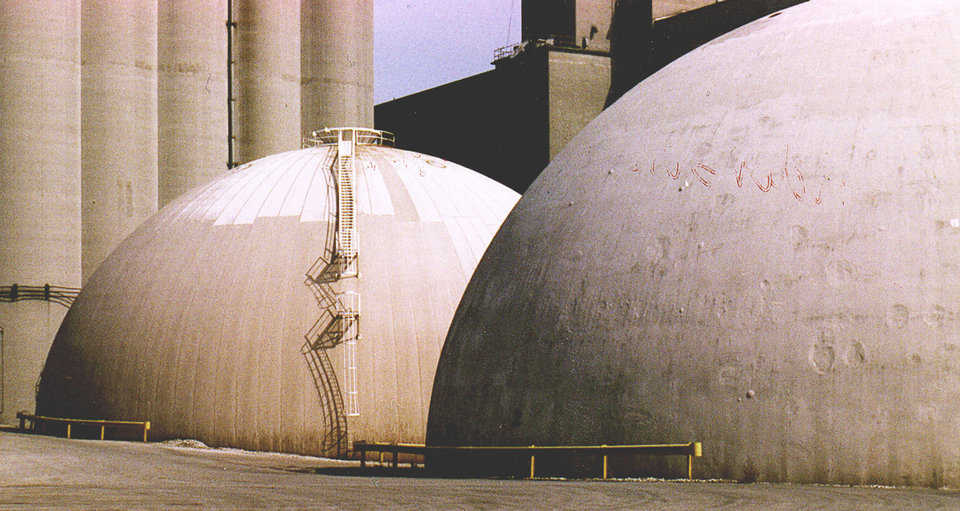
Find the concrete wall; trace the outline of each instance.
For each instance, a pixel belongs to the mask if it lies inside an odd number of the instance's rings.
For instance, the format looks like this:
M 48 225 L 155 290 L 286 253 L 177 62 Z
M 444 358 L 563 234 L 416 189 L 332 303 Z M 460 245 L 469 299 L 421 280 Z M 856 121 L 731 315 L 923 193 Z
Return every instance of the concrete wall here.
M 575 43 L 582 48 L 597 51 L 610 51 L 610 31 L 616 0 L 578 0 L 576 4 L 576 32 Z
M 574 136 L 603 110 L 611 82 L 611 60 L 609 56 L 567 51 L 551 51 L 547 53 L 548 65 L 548 94 L 549 122 L 548 126 L 549 140 L 549 158 L 552 159 Z
M 227 156 L 227 111 L 226 0 L 199 2 L 184 0 L 161 0 L 158 4 L 158 62 L 157 85 L 158 117 L 158 163 L 159 181 L 158 190 L 159 206 L 162 207 L 189 189 L 205 183 L 226 170 Z
M 953 70 L 960 68 L 960 5 L 935 1 L 821 0 L 802 4 L 738 29 L 682 57 L 629 92 L 579 134 L 530 187 L 493 240 L 464 295 L 444 345 L 431 404 L 427 443 L 437 445 L 623 444 L 703 441 L 704 457 L 694 464 L 695 477 L 750 480 L 960 487 L 960 447 L 951 441 L 960 426 L 960 347 L 956 344 L 960 320 L 960 221 L 955 198 L 960 192 L 960 86 Z M 681 476 L 684 462 L 636 460 L 625 466 L 649 475 Z
M 0 286 L 13 284 L 79 286 L 81 269 L 80 138 L 80 1 L 52 1 L 23 2 L 12 0 L 0 2 L 0 124 L 0 245 Z M 0 303 L 0 327 L 3 331 L 0 383 L 0 423 L 13 423 L 18 410 L 34 410 L 34 386 L 57 328 L 66 310 L 48 302 Z
M 657 19 L 669 17 L 689 11 L 695 10 L 706 6 L 716 4 L 726 0 L 652 0 L 652 13 L 653 19 Z
M 85 282 L 116 245 L 128 235 L 144 220 L 157 211 L 158 172 L 157 167 L 158 128 L 157 119 L 157 5 L 155 1 L 116 2 L 105 0 L 84 0 L 82 4 L 81 35 L 81 90 L 83 278 Z

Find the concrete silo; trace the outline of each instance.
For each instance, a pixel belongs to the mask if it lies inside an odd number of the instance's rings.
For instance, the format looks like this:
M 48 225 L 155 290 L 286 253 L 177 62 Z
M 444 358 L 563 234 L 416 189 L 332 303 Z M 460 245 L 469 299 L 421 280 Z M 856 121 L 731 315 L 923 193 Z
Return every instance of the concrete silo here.
M 19 299 L 10 295 L 12 284 L 39 286 L 46 284 L 77 287 L 80 283 L 80 112 L 79 108 L 80 44 L 80 2 L 51 1 L 23 2 L 13 0 L 0 2 L 0 138 L 0 285 L 7 288 L 0 302 L 0 423 L 12 423 L 18 410 L 33 410 L 36 381 L 53 337 L 66 309 L 49 301 L 6 301 Z
M 130 1 L 88 0 L 81 3 L 81 83 L 82 193 L 82 274 L 85 282 L 115 246 L 157 210 L 157 1 Z
M 236 22 L 235 67 L 236 126 L 237 140 L 236 160 L 248 161 L 298 146 L 302 137 L 323 126 L 373 126 L 373 0 L 255 0 L 236 2 L 233 8 Z
M 212 445 L 315 454 L 346 455 L 349 439 L 422 442 L 435 366 L 450 319 L 475 264 L 518 195 L 487 178 L 449 162 L 384 146 L 379 131 L 321 131 L 321 146 L 269 156 L 249 163 L 170 203 L 120 245 L 89 282 L 64 321 L 44 368 L 38 401 L 39 413 L 71 417 L 140 418 L 152 421 L 152 438 L 191 437 Z M 356 143 L 346 147 L 337 134 L 359 133 Z M 345 182 L 338 177 L 347 164 L 355 177 Z M 340 232 L 353 218 L 354 232 Z M 356 258 L 340 254 L 352 245 Z
M 301 17 L 301 135 L 306 136 L 319 127 L 330 126 L 350 126 L 373 127 L 373 2 L 369 0 L 304 1 Z
M 252 1 L 238 1 L 233 7 L 236 24 L 234 44 L 235 112 L 236 160 L 242 163 L 300 146 L 300 18 L 301 2 L 290 0 L 257 0 Z
M 162 207 L 186 191 L 205 183 L 226 171 L 228 158 L 227 50 L 225 24 L 227 17 L 227 0 L 198 2 L 186 0 L 163 0 L 158 3 L 157 58 L 158 173 L 158 205 Z
M 960 208 L 960 121 L 960 6 L 945 2 L 815 0 L 765 17 L 719 38 L 681 58 L 635 87 L 582 131 L 533 183 L 490 245 L 459 305 L 439 363 L 428 425 L 427 444 L 599 444 L 703 441 L 704 456 L 694 476 L 776 481 L 943 486 L 960 487 L 960 447 L 951 441 L 960 427 L 960 308 Z M 680 470 L 642 465 L 647 471 L 679 476 Z

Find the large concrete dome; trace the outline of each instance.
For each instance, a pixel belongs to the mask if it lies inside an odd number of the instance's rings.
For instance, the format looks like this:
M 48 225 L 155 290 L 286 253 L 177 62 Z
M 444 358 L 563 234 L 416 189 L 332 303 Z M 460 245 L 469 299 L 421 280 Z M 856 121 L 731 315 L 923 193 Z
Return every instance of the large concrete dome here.
M 427 433 L 429 444 L 580 444 L 703 441 L 704 458 L 695 465 L 695 477 L 960 487 L 960 358 L 960 81 L 960 3 L 938 1 L 814 0 L 744 26 L 688 54 L 630 91 L 577 136 L 532 185 L 496 235 L 472 279 L 453 321 L 438 367 Z
M 337 144 L 277 154 L 253 162 L 173 201 L 122 243 L 90 279 L 58 332 L 42 375 L 37 413 L 54 416 L 152 420 L 151 438 L 192 437 L 212 445 L 313 454 L 344 455 L 349 439 L 422 442 L 437 358 L 455 307 L 480 255 L 519 195 L 502 186 L 454 163 L 388 147 L 364 145 L 356 146 L 356 198 L 359 276 L 334 279 L 326 292 L 304 285 L 306 272 L 320 279 L 315 261 L 325 253 L 337 207 L 332 168 L 337 159 Z M 348 320 L 336 320 L 319 306 L 311 289 L 321 298 L 337 293 L 359 313 L 353 356 L 348 345 L 330 337 L 339 328 L 349 329 Z M 325 344 L 314 353 L 304 339 L 309 330 L 309 344 Z

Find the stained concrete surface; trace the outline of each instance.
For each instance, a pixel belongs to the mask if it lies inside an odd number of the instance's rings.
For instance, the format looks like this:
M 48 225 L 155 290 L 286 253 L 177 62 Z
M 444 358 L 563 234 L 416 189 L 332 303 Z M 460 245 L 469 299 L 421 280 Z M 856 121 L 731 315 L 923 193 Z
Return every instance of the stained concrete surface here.
M 404 468 L 395 475 L 375 470 L 361 475 L 358 463 L 284 454 L 179 447 L 168 444 L 66 439 L 0 431 L 0 509 L 254 509 L 330 509 L 387 508 L 430 509 L 521 508 L 526 509 L 579 508 L 630 509 L 806 509 L 955 509 L 960 507 L 960 492 L 944 490 L 768 484 L 741 484 L 724 482 L 543 480 L 475 479 L 432 478 Z

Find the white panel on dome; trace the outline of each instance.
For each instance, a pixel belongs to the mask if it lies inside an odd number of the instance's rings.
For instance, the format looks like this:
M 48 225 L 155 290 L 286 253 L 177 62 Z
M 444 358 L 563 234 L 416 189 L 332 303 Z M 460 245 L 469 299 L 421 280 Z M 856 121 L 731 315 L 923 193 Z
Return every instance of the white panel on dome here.
M 300 173 L 281 209 L 279 213 L 280 216 L 296 216 L 301 215 L 305 205 L 307 195 L 314 181 L 318 180 L 325 182 L 324 177 L 321 173 L 330 169 L 318 168 L 326 159 L 327 149 L 321 149 L 309 150 L 310 158 L 305 163 L 306 167 L 305 171 Z
M 474 265 L 481 258 L 486 249 L 491 236 L 486 233 L 487 229 L 483 225 L 478 219 L 471 217 L 461 217 L 458 221 L 464 230 L 474 258 Z
M 309 152 L 301 151 L 296 162 L 291 162 L 289 168 L 283 172 L 275 186 L 266 197 L 261 208 L 257 215 L 258 218 L 263 217 L 279 217 L 284 204 L 295 190 L 294 186 L 297 182 L 300 176 L 307 173 L 312 162 L 313 158 Z
M 371 165 L 365 159 L 356 158 L 356 203 L 357 213 L 362 214 L 370 214 L 371 206 L 369 192 L 369 188 L 367 180 Z
M 468 239 L 457 221 L 453 218 L 445 218 L 443 222 L 450 236 L 461 267 L 466 275 L 470 275 L 475 267 L 478 259 L 473 256 Z
M 270 193 L 278 187 L 278 185 L 285 176 L 291 173 L 294 166 L 294 162 L 302 157 L 302 153 L 288 153 L 287 157 L 279 160 L 270 168 L 266 172 L 268 176 L 253 192 L 242 206 L 232 224 L 251 224 L 256 219 L 264 205 Z
M 379 169 L 380 166 L 386 166 L 395 167 L 395 163 L 393 159 L 388 160 L 377 153 L 375 153 L 360 159 L 368 165 L 365 168 L 366 191 L 368 194 L 370 209 L 369 213 L 375 215 L 395 215 L 394 206 L 382 173 Z
M 443 178 L 444 170 L 429 168 L 424 168 L 422 174 L 417 173 L 419 178 L 424 185 L 424 190 L 436 207 L 438 214 L 443 218 L 447 218 L 460 216 L 460 212 L 457 205 L 458 199 L 454 190 L 447 186 Z
M 332 184 L 333 177 L 325 162 L 331 161 L 325 156 L 319 164 L 321 168 L 317 168 L 313 174 L 313 178 L 305 197 L 300 217 L 301 222 L 330 221 L 329 188 Z
M 419 217 L 421 221 L 430 222 L 436 222 L 442 220 L 436 206 L 424 187 L 424 178 L 419 175 L 420 169 L 418 163 L 425 165 L 423 162 L 409 162 L 410 157 L 406 158 L 402 167 L 397 167 L 397 173 L 403 182 L 412 201 Z
M 223 178 L 214 180 L 206 186 L 204 190 L 199 194 L 196 199 L 186 204 L 180 214 L 180 217 L 187 219 L 194 219 L 198 220 L 206 217 L 215 218 L 218 214 L 212 211 L 213 207 L 223 195 L 223 191 L 231 186 L 231 183 L 237 180 L 237 175 L 231 175 Z
M 224 191 L 220 199 L 210 208 L 208 216 L 214 216 L 216 219 L 214 225 L 220 225 L 231 224 L 243 205 L 260 184 L 267 176 L 264 172 L 252 172 L 248 170 L 238 171 L 239 179 L 228 189 Z
M 394 215 L 395 211 L 393 205 L 389 192 L 381 172 L 374 167 L 366 176 L 366 180 L 367 184 L 371 207 L 371 214 L 376 215 Z

